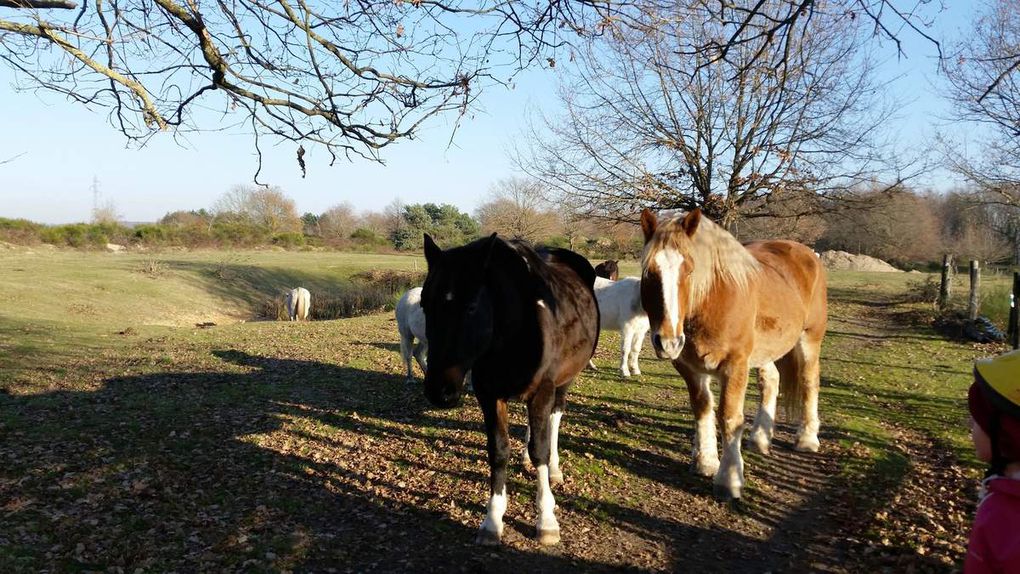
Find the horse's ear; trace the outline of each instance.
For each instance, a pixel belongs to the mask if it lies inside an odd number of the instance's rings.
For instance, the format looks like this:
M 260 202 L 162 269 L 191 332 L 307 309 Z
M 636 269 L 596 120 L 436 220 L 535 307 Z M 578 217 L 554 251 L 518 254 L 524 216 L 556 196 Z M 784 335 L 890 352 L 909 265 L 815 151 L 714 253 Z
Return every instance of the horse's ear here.
M 429 234 L 425 232 L 424 237 L 424 252 L 427 263 L 430 267 L 438 263 L 442 255 L 442 251 L 436 244 Z
M 700 208 L 695 208 L 686 215 L 681 223 L 681 227 L 688 236 L 693 236 L 701 220 L 702 214 Z
M 484 250 L 483 261 L 483 269 L 487 269 L 491 260 L 492 253 L 497 239 L 497 233 L 493 232 L 486 243 Z
M 645 243 L 648 243 L 656 231 L 657 225 L 657 217 L 650 209 L 646 208 L 642 211 L 640 220 L 641 226 L 644 236 Z

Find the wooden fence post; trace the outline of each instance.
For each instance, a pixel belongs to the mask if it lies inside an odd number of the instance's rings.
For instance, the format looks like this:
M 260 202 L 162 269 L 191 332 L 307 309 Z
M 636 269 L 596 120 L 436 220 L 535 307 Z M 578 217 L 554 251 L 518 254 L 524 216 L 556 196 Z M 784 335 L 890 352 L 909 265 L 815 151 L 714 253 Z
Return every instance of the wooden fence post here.
M 971 321 L 977 318 L 979 311 L 980 272 L 980 266 L 978 260 L 970 260 L 970 292 L 968 306 L 968 317 Z
M 1012 348 L 1016 349 L 1020 348 L 1020 311 L 1017 307 L 1020 302 L 1020 272 L 1014 272 L 1013 277 L 1013 281 L 1010 312 L 1008 329 L 1009 333 L 1009 340 Z
M 952 254 L 945 254 L 943 258 L 939 296 L 938 299 L 938 311 L 944 311 L 948 308 L 951 294 L 952 269 L 953 259 Z

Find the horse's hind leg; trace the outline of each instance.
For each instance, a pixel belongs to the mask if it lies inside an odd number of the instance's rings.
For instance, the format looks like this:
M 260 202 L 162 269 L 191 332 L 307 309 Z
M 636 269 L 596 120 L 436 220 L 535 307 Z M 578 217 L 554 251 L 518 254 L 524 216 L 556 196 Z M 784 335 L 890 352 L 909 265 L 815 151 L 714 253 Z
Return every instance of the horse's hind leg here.
M 762 454 L 768 454 L 774 431 L 777 399 L 779 386 L 780 374 L 774 363 L 768 363 L 758 369 L 758 379 L 761 396 L 761 400 L 756 418 L 750 435 L 751 441 Z
M 507 505 L 506 484 L 506 470 L 509 454 L 508 417 L 506 401 L 480 397 L 479 402 L 483 412 L 487 437 L 488 458 L 490 467 L 490 497 L 485 518 L 482 523 L 475 542 L 484 545 L 500 545 L 503 528 L 503 517 Z
M 414 357 L 422 371 L 424 375 L 427 371 L 427 343 L 420 339 L 414 343 L 413 351 Z M 408 367 L 410 371 L 410 363 L 408 358 Z
M 562 416 L 566 403 L 566 393 L 569 383 L 556 388 L 554 403 L 550 417 L 550 444 L 549 467 L 549 478 L 552 485 L 562 484 L 563 480 L 563 475 L 559 465 L 558 442 L 559 428 Z
M 400 331 L 400 347 L 401 355 L 406 367 L 407 377 L 408 381 L 413 380 L 413 368 L 411 363 L 412 347 L 412 339 L 410 334 Z
M 554 513 L 555 503 L 550 484 L 550 458 L 552 410 L 556 397 L 551 381 L 546 381 L 543 386 L 528 402 L 528 412 L 530 429 L 529 454 L 535 467 L 538 481 L 536 499 L 537 522 L 536 526 L 538 542 L 543 545 L 550 545 L 558 543 L 560 539 L 559 525 Z
M 818 398 L 820 382 L 820 352 L 821 340 L 815 340 L 809 333 L 805 333 L 793 351 L 798 354 L 800 369 L 797 375 L 797 382 L 802 408 L 802 420 L 796 437 L 795 450 L 805 452 L 817 452 L 820 446 L 818 435 L 820 425 L 818 415 Z

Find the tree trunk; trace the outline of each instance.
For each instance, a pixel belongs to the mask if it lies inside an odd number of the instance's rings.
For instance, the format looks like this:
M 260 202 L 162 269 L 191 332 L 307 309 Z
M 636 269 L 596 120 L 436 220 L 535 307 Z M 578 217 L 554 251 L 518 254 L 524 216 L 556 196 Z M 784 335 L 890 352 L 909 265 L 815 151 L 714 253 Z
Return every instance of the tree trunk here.
M 953 257 L 952 254 L 944 254 L 943 261 L 939 294 L 937 306 L 940 312 L 948 309 L 951 293 L 951 289 Z

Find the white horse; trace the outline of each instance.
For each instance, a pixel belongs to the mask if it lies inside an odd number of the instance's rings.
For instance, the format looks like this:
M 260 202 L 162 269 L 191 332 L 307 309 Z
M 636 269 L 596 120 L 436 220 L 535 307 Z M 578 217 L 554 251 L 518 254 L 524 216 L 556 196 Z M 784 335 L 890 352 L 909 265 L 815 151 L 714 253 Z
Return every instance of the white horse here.
M 422 287 L 409 289 L 398 301 L 395 312 L 400 340 L 401 354 L 407 369 L 407 380 L 413 380 L 413 369 L 411 361 L 412 352 L 423 373 L 427 370 L 427 353 L 428 345 L 426 335 L 426 325 L 425 316 L 420 304 Z
M 623 377 L 641 374 L 638 361 L 645 336 L 650 328 L 649 320 L 642 306 L 640 294 L 640 279 L 636 277 L 626 277 L 617 281 L 596 277 L 594 289 L 600 312 L 600 325 L 602 329 L 621 331 L 621 358 L 620 371 Z
M 310 312 L 310 294 L 308 290 L 304 288 L 298 287 L 287 292 L 285 302 L 290 321 L 303 320 L 307 320 Z

